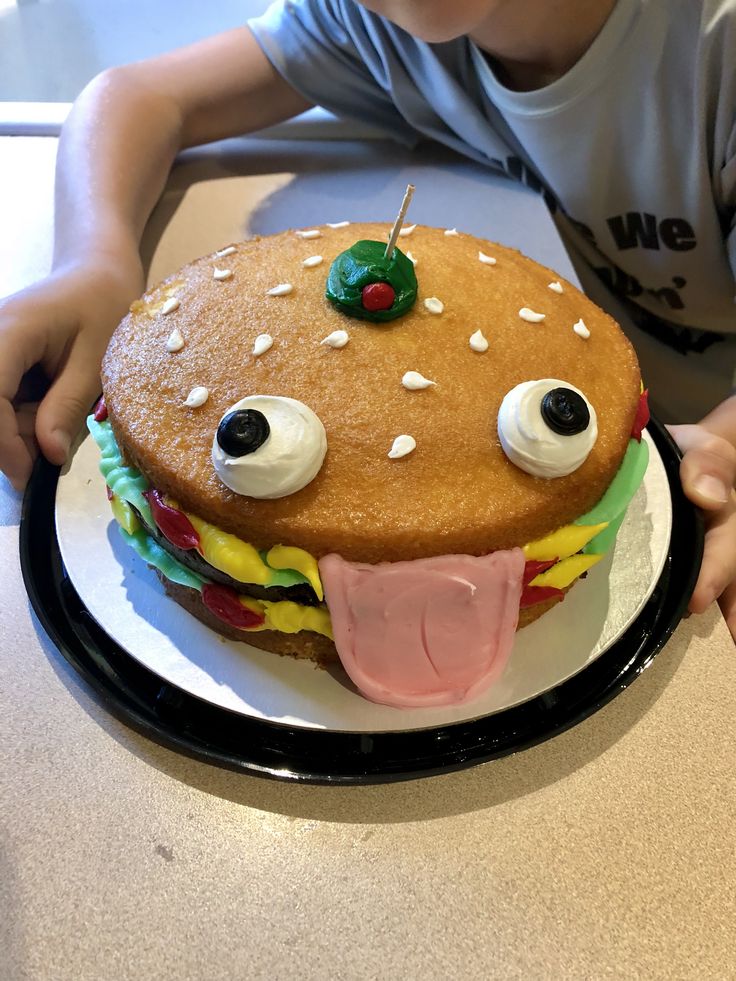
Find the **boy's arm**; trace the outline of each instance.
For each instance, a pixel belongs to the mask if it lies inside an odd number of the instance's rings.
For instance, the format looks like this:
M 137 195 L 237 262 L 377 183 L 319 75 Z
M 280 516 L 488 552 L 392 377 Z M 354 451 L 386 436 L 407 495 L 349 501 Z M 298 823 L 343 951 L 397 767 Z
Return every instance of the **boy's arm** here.
M 698 581 L 690 602 L 690 610 L 702 613 L 717 598 L 731 632 L 736 640 L 736 494 L 733 489 L 736 482 L 736 396 L 732 396 L 719 405 L 697 425 L 683 425 L 670 427 L 673 436 L 683 452 L 680 473 L 684 490 L 688 497 L 706 511 L 706 532 L 704 556 Z
M 56 208 L 58 217 L 55 256 L 55 265 L 109 243 L 113 249 L 137 244 L 146 221 L 163 188 L 174 157 L 180 149 L 256 130 L 304 111 L 309 105 L 278 75 L 247 28 L 240 28 L 154 59 L 108 70 L 92 81 L 77 100 L 62 133 L 59 147 Z
M 154 59 L 106 71 L 91 82 L 77 100 L 61 135 L 57 164 L 54 256 L 51 277 L 0 302 L 0 468 L 19 489 L 27 481 L 37 443 L 51 462 L 63 463 L 70 443 L 99 387 L 99 363 L 113 328 L 144 285 L 138 247 L 144 226 L 165 184 L 173 160 L 180 149 L 259 129 L 304 111 L 310 105 L 277 74 L 247 28 L 241 28 Z M 27 372 L 38 364 L 52 384 L 38 406 L 24 401 Z

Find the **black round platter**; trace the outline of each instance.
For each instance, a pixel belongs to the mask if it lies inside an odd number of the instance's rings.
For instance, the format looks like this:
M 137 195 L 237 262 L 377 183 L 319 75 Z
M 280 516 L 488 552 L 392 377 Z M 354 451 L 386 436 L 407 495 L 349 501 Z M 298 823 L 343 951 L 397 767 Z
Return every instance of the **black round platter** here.
M 483 763 L 529 747 L 562 732 L 597 711 L 634 681 L 663 647 L 683 615 L 696 580 L 702 556 L 704 532 L 702 516 L 684 496 L 679 479 L 679 452 L 663 425 L 651 419 L 648 429 L 664 463 L 671 492 L 674 528 L 665 565 L 650 599 L 623 635 L 581 672 L 549 691 L 522 704 L 491 715 L 441 727 L 373 733 L 335 731 L 297 727 L 255 719 L 214 705 L 175 687 L 144 666 L 109 637 L 86 609 L 64 568 L 55 531 L 55 496 L 59 470 L 39 458 L 24 500 L 20 532 L 21 564 L 26 587 L 38 619 L 60 652 L 120 720 L 159 743 L 200 760 L 255 775 L 297 782 L 344 785 L 387 782 L 432 775 Z

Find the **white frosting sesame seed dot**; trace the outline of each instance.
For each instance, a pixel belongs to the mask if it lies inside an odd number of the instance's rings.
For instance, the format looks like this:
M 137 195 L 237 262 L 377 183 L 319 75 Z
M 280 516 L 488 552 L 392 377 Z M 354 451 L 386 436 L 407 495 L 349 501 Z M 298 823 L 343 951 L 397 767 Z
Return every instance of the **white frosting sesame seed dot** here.
M 321 236 L 321 231 L 318 229 L 310 229 L 306 230 L 297 230 L 295 234 L 299 238 L 307 240 L 311 239 L 315 239 Z
M 590 331 L 587 327 L 582 319 L 581 319 L 573 325 L 573 329 L 576 334 L 582 338 L 587 340 L 590 336 Z
M 292 284 L 288 283 L 281 283 L 268 290 L 267 295 L 276 297 L 288 295 L 292 292 L 293 288 Z
M 494 257 L 487 255 L 481 251 L 479 251 L 478 256 L 480 262 L 484 264 L 491 265 L 496 265 L 497 261 Z
M 327 226 L 332 229 L 338 229 L 349 226 L 350 222 L 346 220 L 335 222 L 333 223 L 327 221 Z
M 254 342 L 253 351 L 252 350 L 253 356 L 257 357 L 267 352 L 272 347 L 274 342 L 272 336 L 265 333 L 257 336 Z
M 171 353 L 176 353 L 184 347 L 184 340 L 179 328 L 174 328 L 166 342 L 166 350 Z
M 471 335 L 469 339 L 469 345 L 472 350 L 479 353 L 483 353 L 488 350 L 489 344 L 487 340 L 480 329 Z
M 545 319 L 545 314 L 536 312 L 526 307 L 524 307 L 519 310 L 519 317 L 524 320 L 531 323 L 539 323 Z
M 444 235 L 448 237 L 459 237 L 459 233 L 456 227 L 444 230 Z
M 397 459 L 407 455 L 413 451 L 416 447 L 416 441 L 411 435 L 403 434 L 396 437 L 388 453 L 388 457 L 392 459 Z
M 437 315 L 441 314 L 444 310 L 444 303 L 436 297 L 429 297 L 424 300 L 424 307 L 431 313 Z
M 203 386 L 196 386 L 191 390 L 184 403 L 185 406 L 192 408 L 198 408 L 205 404 L 209 397 L 209 390 Z
M 214 254 L 219 258 L 223 258 L 233 254 L 237 251 L 235 246 L 231 245 L 220 250 Z
M 411 391 L 422 390 L 436 385 L 436 382 L 430 380 L 424 377 L 421 373 L 414 371 L 407 371 L 403 376 L 401 381 L 404 388 Z
M 399 232 L 399 236 L 404 237 L 411 235 L 416 228 L 416 224 L 412 224 L 414 225 L 410 225 L 402 227 Z
M 323 262 L 323 257 L 320 255 L 314 255 L 307 258 L 302 261 L 302 265 L 307 268 L 313 268 L 319 265 Z
M 349 336 L 347 331 L 341 329 L 334 331 L 325 337 L 320 343 L 322 345 L 337 349 L 345 347 L 349 340 Z
M 228 269 L 221 269 L 216 267 L 213 272 L 213 278 L 218 281 L 224 281 L 230 279 L 233 275 L 232 270 Z
M 161 309 L 161 314 L 166 315 L 178 309 L 180 305 L 179 299 L 175 297 L 169 297 L 164 303 Z
M 561 294 L 563 293 L 563 289 L 562 285 L 559 281 L 555 281 L 548 284 L 548 288 L 554 292 Z

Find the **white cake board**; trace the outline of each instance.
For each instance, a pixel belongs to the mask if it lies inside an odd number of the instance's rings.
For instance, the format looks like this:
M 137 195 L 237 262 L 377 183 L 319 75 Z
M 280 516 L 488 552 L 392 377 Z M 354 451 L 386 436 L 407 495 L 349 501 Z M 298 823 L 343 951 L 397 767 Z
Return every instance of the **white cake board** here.
M 483 696 L 470 704 L 451 708 L 397 709 L 373 704 L 358 694 L 340 667 L 324 671 L 305 661 L 280 656 L 217 636 L 167 596 L 155 574 L 122 539 L 111 514 L 98 464 L 100 451 L 89 437 L 81 444 L 58 484 L 56 503 L 57 534 L 64 565 L 83 603 L 109 636 L 138 661 L 170 683 L 212 704 L 258 719 L 304 727 L 365 732 L 395 731 L 446 725 L 500 711 L 526 701 L 557 686 L 586 667 L 621 636 L 645 605 L 662 571 L 669 549 L 672 515 L 668 479 L 656 448 L 646 433 L 651 459 L 643 484 L 633 500 L 612 553 L 592 569 L 585 580 L 576 584 L 561 604 L 517 634 L 512 656 L 501 679 Z

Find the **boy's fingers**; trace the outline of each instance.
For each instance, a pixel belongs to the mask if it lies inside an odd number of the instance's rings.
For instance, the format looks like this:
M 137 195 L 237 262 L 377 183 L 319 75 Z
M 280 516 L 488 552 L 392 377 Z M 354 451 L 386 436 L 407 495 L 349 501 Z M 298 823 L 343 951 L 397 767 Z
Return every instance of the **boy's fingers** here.
M 99 393 L 100 384 L 99 373 L 99 360 L 92 351 L 87 350 L 78 338 L 72 349 L 67 362 L 39 406 L 36 421 L 36 437 L 43 453 L 53 464 L 62 465 L 66 460 L 71 443 L 80 428 L 92 402 Z
M 35 433 L 35 425 L 38 403 L 24 403 L 16 409 L 16 417 L 19 434 L 25 444 L 31 458 L 34 461 L 39 452 L 39 448 Z
M 736 578 L 736 495 L 732 490 L 728 502 L 718 514 L 712 516 L 706 533 L 704 554 L 700 574 L 688 608 L 695 613 L 703 613 L 711 603 L 733 588 Z
M 684 453 L 680 468 L 680 476 L 685 493 L 693 503 L 707 510 L 718 510 L 727 504 L 736 479 L 736 449 L 729 441 L 710 433 L 698 424 L 669 427 L 673 436 Z
M 26 352 L 20 338 L 14 336 L 14 328 L 9 328 L 3 337 L 3 343 L 0 360 L 0 471 L 4 472 L 11 483 L 18 491 L 23 489 L 30 475 L 33 463 L 33 455 L 19 430 L 17 413 L 14 402 L 27 367 L 27 357 L 31 364 L 36 351 Z
M 727 440 L 712 434 L 701 425 L 683 425 L 667 427 L 683 452 L 680 468 L 680 476 L 685 493 L 695 504 L 710 512 L 707 522 L 703 560 L 698 580 L 689 604 L 689 609 L 695 613 L 702 613 L 718 598 L 732 634 L 736 637 L 736 494 L 733 489 L 736 482 L 736 448 Z
M 4 472 L 8 479 L 15 489 L 19 491 L 23 490 L 32 470 L 33 462 L 33 457 L 23 437 L 19 432 L 15 410 L 8 400 L 0 398 L 0 471 Z

